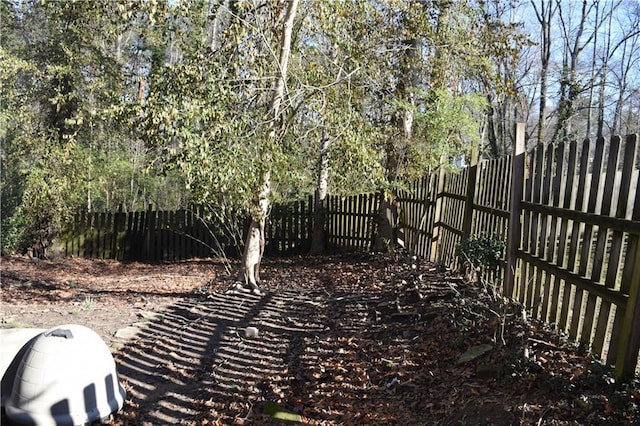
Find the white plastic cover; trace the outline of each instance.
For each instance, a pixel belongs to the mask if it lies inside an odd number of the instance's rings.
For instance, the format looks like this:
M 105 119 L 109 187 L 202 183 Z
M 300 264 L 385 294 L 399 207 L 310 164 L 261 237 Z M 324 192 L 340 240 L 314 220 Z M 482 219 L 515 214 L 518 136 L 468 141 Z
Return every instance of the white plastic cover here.
M 27 425 L 79 425 L 103 419 L 120 409 L 124 403 L 125 392 L 118 379 L 115 362 L 107 346 L 97 333 L 90 329 L 79 325 L 68 324 L 47 330 L 32 341 L 23 356 L 17 371 L 10 397 L 5 406 L 6 414 L 12 422 Z
M 46 330 L 37 328 L 14 328 L 10 329 L 0 329 L 0 361 L 1 391 L 0 402 L 3 407 L 8 399 L 9 399 L 15 378 L 21 359 L 28 348 L 30 342 Z

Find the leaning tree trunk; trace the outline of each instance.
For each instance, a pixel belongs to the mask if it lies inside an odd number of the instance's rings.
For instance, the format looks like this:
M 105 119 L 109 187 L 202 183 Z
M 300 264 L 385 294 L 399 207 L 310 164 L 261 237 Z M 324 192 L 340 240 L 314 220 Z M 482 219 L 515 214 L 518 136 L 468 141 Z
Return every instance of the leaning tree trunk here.
M 383 192 L 379 195 L 380 203 L 377 214 L 377 227 L 376 238 L 374 242 L 374 250 L 384 252 L 393 252 L 397 243 L 399 218 L 397 204 L 393 198 L 390 195 Z
M 381 191 L 380 198 L 380 204 L 377 216 L 377 231 L 373 249 L 377 251 L 391 252 L 395 250 L 398 232 L 398 213 L 397 204 L 389 191 Z M 400 147 L 390 140 L 387 155 L 387 182 L 393 182 L 398 179 L 402 163 L 406 161 L 406 154 L 412 141 L 414 118 L 414 112 L 412 107 L 406 107 L 397 111 L 397 123 L 401 136 Z M 415 103 L 413 90 L 417 85 L 417 71 L 416 67 L 417 53 L 419 49 L 419 41 L 415 38 L 405 40 L 405 50 L 400 69 L 401 74 L 397 91 L 400 98 L 413 106 Z
M 252 213 L 252 221 L 246 239 L 242 262 L 241 277 L 246 285 L 250 285 L 255 293 L 260 293 L 258 285 L 260 281 L 259 273 L 261 261 L 264 253 L 265 239 L 265 224 L 270 206 L 271 188 L 271 174 L 267 166 L 267 170 L 262 177 L 262 187 L 258 199 L 258 210 Z M 298 4 L 298 0 L 292 0 L 287 2 L 283 28 L 278 67 L 278 77 L 276 81 L 268 111 L 270 122 L 268 138 L 272 141 L 276 139 L 281 131 L 283 118 L 281 105 L 284 97 L 288 63 L 291 47 L 292 30 Z M 268 149 L 261 154 L 263 158 L 271 158 Z

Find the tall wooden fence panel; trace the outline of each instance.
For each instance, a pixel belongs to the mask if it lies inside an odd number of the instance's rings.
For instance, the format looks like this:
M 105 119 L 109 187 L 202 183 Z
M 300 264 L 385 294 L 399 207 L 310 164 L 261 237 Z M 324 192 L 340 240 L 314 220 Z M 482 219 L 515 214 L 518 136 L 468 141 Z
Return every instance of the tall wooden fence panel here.
M 594 353 L 615 364 L 618 378 L 634 375 L 640 348 L 640 201 L 637 134 L 622 140 L 618 137 L 537 147 L 516 162 L 513 156 L 479 163 L 457 173 L 446 173 L 421 179 L 421 189 L 401 194 L 401 207 L 406 210 L 400 215 L 409 249 L 414 253 L 424 255 L 425 251 L 413 242 L 423 234 L 435 238 L 437 250 L 429 252 L 430 258 L 451 266 L 457 266 L 456 247 L 462 238 L 496 235 L 510 240 L 501 273 L 491 278 L 509 284 L 506 294 L 521 302 L 534 317 L 555 324 L 574 338 L 590 346 Z M 415 206 L 431 206 L 435 197 L 433 228 L 425 228 L 427 221 L 423 220 L 427 207 L 417 210 Z
M 66 255 L 94 258 L 147 261 L 171 261 L 199 257 L 208 257 L 221 253 L 232 256 L 241 254 L 243 244 L 242 225 L 238 224 L 237 229 L 222 229 L 203 207 L 174 211 L 157 211 L 150 206 L 148 210 L 132 212 L 85 212 L 77 214 L 63 237 Z M 375 220 L 379 205 L 379 199 L 374 193 L 346 197 L 330 196 L 328 202 L 328 227 L 330 248 L 342 250 L 369 250 L 376 231 Z M 313 225 L 313 195 L 308 199 L 274 205 L 265 226 L 265 254 L 270 255 L 286 255 L 307 253 L 310 249 Z
M 478 167 L 479 171 L 477 176 L 475 196 L 473 202 L 473 212 L 470 235 L 485 236 L 495 235 L 503 239 L 507 236 L 509 213 L 511 166 L 511 155 L 502 158 L 481 162 Z
M 632 351 L 637 359 L 638 348 L 628 347 L 629 336 L 624 336 L 625 316 L 628 312 L 627 304 L 635 302 L 632 294 L 640 283 L 640 276 L 633 275 L 637 250 L 636 242 L 640 234 L 640 194 L 638 190 L 638 172 L 635 168 L 637 154 L 637 138 L 634 134 L 623 141 L 616 136 L 609 141 L 603 139 L 553 146 L 538 146 L 530 155 L 529 166 L 532 171 L 522 205 L 526 226 L 520 256 L 523 263 L 523 270 L 514 296 L 524 303 L 537 318 L 554 323 L 578 340 L 590 346 L 594 352 L 610 363 L 614 363 Z M 635 358 L 632 366 L 620 361 L 619 366 L 627 374 L 635 369 Z M 631 329 L 627 322 L 627 335 Z
M 463 234 L 463 226 L 467 205 L 467 190 L 470 167 L 459 172 L 452 172 L 444 174 L 444 185 L 442 194 L 437 195 L 442 198 L 441 214 L 437 221 L 434 225 L 440 228 L 439 233 L 439 238 L 435 260 L 448 266 L 457 267 L 457 245 L 461 241 Z
M 498 238 L 505 241 L 508 233 L 510 211 L 509 205 L 511 190 L 512 155 L 479 163 L 472 206 L 466 207 L 472 211 L 471 222 L 468 226 L 469 230 L 465 230 L 463 238 L 475 237 Z M 504 262 L 497 271 L 482 277 L 486 280 L 495 282 L 503 280 L 504 272 Z
M 270 255 L 278 255 L 299 254 L 308 252 L 310 248 L 313 222 L 313 196 L 309 196 L 306 200 L 301 200 L 289 203 L 277 204 L 273 206 L 270 216 L 266 223 L 265 236 L 266 241 L 265 254 Z
M 69 229 L 63 237 L 66 255 L 93 258 L 152 261 L 170 261 L 196 257 L 206 257 L 215 252 L 224 252 L 229 250 L 232 244 L 229 239 L 215 229 L 213 224 L 206 216 L 206 212 L 202 207 L 189 210 L 167 211 L 158 211 L 151 208 L 147 210 L 125 213 L 121 211 L 116 213 L 104 212 L 80 213 L 76 215 Z
M 404 235 L 404 243 L 411 253 L 453 266 L 458 262 L 456 248 L 461 239 L 476 236 L 506 238 L 509 220 L 509 205 L 511 186 L 511 155 L 499 159 L 483 161 L 459 172 L 448 172 L 441 175 L 433 174 L 422 178 L 414 183 L 410 190 L 399 192 L 398 199 L 400 211 L 400 220 Z M 440 179 L 442 188 L 438 189 Z

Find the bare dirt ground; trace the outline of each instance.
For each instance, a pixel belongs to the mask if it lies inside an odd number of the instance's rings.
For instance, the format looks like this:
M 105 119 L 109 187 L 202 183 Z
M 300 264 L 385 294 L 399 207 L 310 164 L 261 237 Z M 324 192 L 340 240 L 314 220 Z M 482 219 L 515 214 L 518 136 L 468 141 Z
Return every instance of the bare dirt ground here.
M 283 416 L 311 425 L 368 424 L 430 425 L 435 424 L 632 424 L 638 421 L 637 406 L 640 394 L 635 387 L 613 384 L 610 370 L 577 350 L 558 333 L 542 324 L 523 322 L 519 306 L 495 300 L 484 289 L 467 284 L 454 275 L 427 263 L 412 266 L 407 257 L 347 255 L 267 260 L 262 272 L 265 295 L 259 296 L 229 291 L 237 264 L 228 269 L 223 261 L 206 259 L 164 264 L 125 263 L 100 260 L 68 259 L 34 262 L 20 256 L 1 259 L 1 327 L 49 327 L 70 323 L 85 325 L 96 331 L 112 349 L 127 396 L 124 408 L 111 422 L 116 425 L 203 424 L 279 424 L 274 417 Z M 259 329 L 256 338 L 244 334 L 249 326 Z
M 18 327 L 48 328 L 68 323 L 86 325 L 101 335 L 109 346 L 119 346 L 115 334 L 117 330 L 143 320 L 147 312 L 161 311 L 181 298 L 195 294 L 201 286 L 225 273 L 223 264 L 213 261 L 195 261 L 167 264 L 120 263 L 108 260 L 95 260 L 63 258 L 52 261 L 37 261 L 24 257 L 2 258 L 1 272 L 1 320 L 3 328 Z

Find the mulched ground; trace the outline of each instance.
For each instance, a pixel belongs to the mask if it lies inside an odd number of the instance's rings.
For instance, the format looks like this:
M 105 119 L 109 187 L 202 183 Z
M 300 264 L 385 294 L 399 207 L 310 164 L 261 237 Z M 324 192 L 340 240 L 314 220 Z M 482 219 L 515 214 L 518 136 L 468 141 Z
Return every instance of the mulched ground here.
M 285 416 L 312 425 L 364 424 L 369 425 L 502 424 L 637 424 L 640 395 L 635 386 L 614 384 L 610 370 L 585 354 L 550 327 L 526 320 L 519 305 L 494 299 L 488 291 L 434 265 L 414 262 L 408 256 L 341 255 L 266 260 L 262 276 L 265 295 L 258 296 L 230 291 L 237 265 L 219 260 L 200 260 L 154 265 L 97 260 L 69 259 L 35 262 L 22 257 L 2 258 L 2 327 L 50 327 L 66 323 L 83 324 L 97 331 L 112 349 L 127 396 L 125 407 L 112 421 L 113 425 L 204 424 L 279 424 L 272 416 Z M 133 324 L 138 335 L 122 339 L 120 332 Z M 246 327 L 257 327 L 258 336 L 246 336 Z

